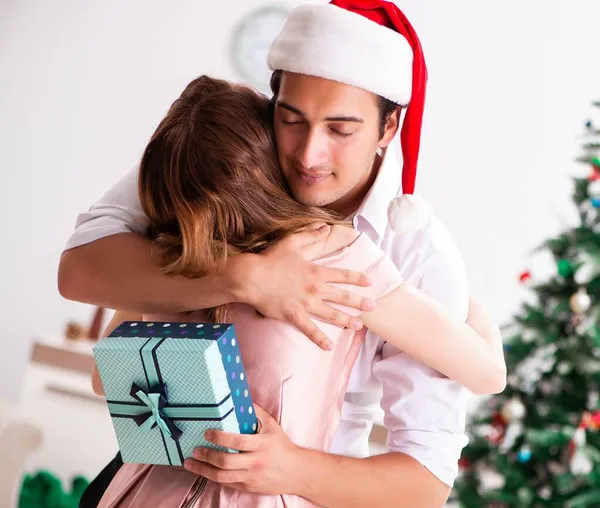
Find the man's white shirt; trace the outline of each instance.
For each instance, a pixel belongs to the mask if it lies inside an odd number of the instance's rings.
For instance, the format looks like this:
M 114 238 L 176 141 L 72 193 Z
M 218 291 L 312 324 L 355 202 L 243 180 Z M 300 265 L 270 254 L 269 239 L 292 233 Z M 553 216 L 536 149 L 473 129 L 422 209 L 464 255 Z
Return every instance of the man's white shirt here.
M 382 420 L 388 431 L 387 445 L 388 451 L 405 453 L 421 463 L 445 484 L 452 486 L 458 472 L 458 462 L 462 449 L 466 445 L 465 422 L 467 407 L 472 395 L 469 390 L 386 343 L 380 338 L 368 332 L 352 371 L 342 409 L 341 421 L 333 439 L 331 453 L 364 458 L 369 455 L 368 438 L 374 422 Z M 397 235 L 390 229 L 387 219 L 387 206 L 398 195 L 401 172 L 391 148 L 384 157 L 375 183 L 358 211 L 352 218 L 355 228 L 365 234 L 385 252 L 398 268 L 404 282 L 410 283 L 444 305 L 464 322 L 468 318 L 469 290 L 463 261 L 456 245 L 442 224 L 434 217 L 419 230 Z M 130 171 L 86 212 L 78 216 L 75 229 L 65 248 L 74 248 L 114 234 L 135 232 L 145 234 L 148 222 L 139 200 L 137 183 L 138 167 Z

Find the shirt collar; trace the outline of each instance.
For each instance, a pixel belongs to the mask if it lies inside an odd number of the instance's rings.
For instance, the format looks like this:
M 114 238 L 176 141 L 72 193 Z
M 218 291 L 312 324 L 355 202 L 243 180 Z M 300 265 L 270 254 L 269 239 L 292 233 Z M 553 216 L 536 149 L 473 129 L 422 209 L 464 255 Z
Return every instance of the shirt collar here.
M 374 183 L 357 211 L 352 218 L 355 227 L 359 229 L 357 222 L 360 218 L 370 224 L 377 236 L 377 241 L 382 241 L 388 224 L 388 220 L 387 213 L 389 204 L 399 193 L 401 189 L 401 170 L 397 163 L 395 150 L 391 143 L 383 154 L 382 159 L 378 173 Z

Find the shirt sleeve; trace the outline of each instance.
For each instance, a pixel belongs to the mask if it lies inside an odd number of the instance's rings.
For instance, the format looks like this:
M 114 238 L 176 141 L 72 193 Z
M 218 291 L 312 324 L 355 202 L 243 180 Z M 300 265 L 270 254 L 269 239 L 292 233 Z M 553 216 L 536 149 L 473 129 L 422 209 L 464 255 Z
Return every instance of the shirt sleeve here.
M 74 231 L 66 245 L 65 250 L 81 246 L 114 234 L 136 232 L 144 235 L 148 226 L 148 219 L 142 208 L 138 192 L 138 180 L 139 168 L 135 167 L 130 171 L 85 212 L 78 215 Z
M 374 376 L 382 383 L 383 393 L 381 404 L 384 414 L 384 424 L 388 431 L 387 446 L 389 451 L 405 453 L 421 463 L 441 481 L 451 487 L 458 474 L 458 462 L 462 449 L 467 443 L 465 428 L 466 410 L 473 393 L 466 388 L 388 344 L 383 342 L 380 356 L 374 362 Z M 460 318 L 466 320 L 468 311 L 469 291 L 465 269 L 457 247 L 443 226 L 434 217 L 425 230 L 409 236 L 395 238 L 391 251 L 391 257 L 404 279 L 444 305 Z

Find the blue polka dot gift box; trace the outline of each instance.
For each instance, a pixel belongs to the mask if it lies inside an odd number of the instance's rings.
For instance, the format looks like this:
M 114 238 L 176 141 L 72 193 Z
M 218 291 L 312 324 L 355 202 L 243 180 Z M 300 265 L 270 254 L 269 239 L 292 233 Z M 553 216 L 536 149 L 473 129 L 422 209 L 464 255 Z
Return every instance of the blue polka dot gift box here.
M 181 465 L 185 459 L 191 457 L 195 447 L 206 447 L 229 452 L 236 452 L 215 445 L 203 439 L 206 430 L 215 429 L 233 433 L 254 434 L 258 426 L 234 328 L 231 324 L 161 322 L 128 322 L 122 324 L 93 347 L 93 351 L 119 446 L 124 462 L 150 464 Z

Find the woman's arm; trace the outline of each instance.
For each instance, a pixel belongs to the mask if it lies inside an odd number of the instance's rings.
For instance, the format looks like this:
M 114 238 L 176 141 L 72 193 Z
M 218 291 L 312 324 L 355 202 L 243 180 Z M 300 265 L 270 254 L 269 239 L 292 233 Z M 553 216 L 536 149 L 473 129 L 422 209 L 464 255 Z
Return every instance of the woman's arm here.
M 491 349 L 501 361 L 504 368 L 504 376 L 506 376 L 506 368 L 504 360 L 504 348 L 500 329 L 489 313 L 481 303 L 472 295 L 470 295 L 469 302 L 469 309 L 467 319 L 467 324 L 476 331 L 478 335 L 486 341 Z
M 471 297 L 467 323 L 463 322 L 448 311 L 444 306 L 409 284 L 402 284 L 392 292 L 378 300 L 375 310 L 363 313 L 360 318 L 370 330 L 391 344 L 416 359 L 430 366 L 449 378 L 459 382 L 476 394 L 491 394 L 503 391 L 506 384 L 506 369 L 499 330 L 480 303 Z
M 138 313 L 116 311 L 103 332 L 102 337 L 106 337 L 124 321 L 140 321 L 143 317 Z M 96 364 L 94 366 L 91 378 L 93 391 L 98 395 L 104 396 L 103 389 Z

